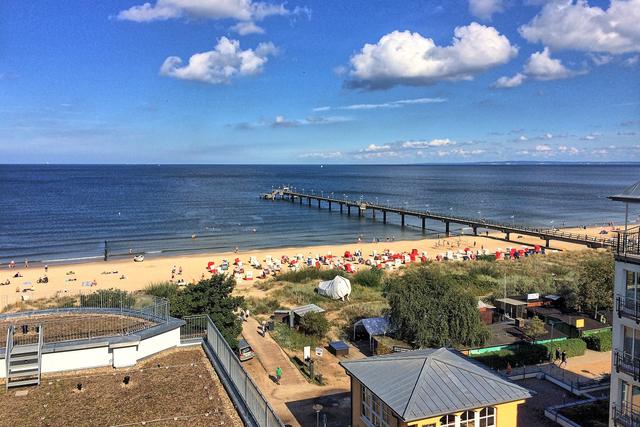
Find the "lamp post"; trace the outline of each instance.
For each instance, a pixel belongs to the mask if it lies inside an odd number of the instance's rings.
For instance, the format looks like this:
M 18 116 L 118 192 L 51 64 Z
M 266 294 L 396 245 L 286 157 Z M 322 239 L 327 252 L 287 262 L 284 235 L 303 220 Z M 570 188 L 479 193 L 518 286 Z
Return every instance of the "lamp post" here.
M 319 414 L 323 407 L 321 404 L 314 404 L 312 408 L 313 408 L 316 413 L 316 427 L 319 427 Z

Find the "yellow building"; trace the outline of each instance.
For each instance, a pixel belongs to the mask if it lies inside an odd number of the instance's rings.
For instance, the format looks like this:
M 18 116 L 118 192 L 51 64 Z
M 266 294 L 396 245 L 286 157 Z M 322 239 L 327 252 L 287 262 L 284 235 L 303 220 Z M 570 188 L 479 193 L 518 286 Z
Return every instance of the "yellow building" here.
M 531 396 L 528 390 L 485 368 L 454 350 L 442 348 L 418 350 L 343 362 L 341 364 L 351 378 L 351 427 L 517 427 L 518 406 Z

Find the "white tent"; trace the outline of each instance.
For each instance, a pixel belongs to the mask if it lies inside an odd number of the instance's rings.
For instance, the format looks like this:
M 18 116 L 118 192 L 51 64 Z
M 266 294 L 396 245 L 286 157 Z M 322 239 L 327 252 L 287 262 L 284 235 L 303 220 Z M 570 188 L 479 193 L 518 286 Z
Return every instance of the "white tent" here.
M 322 295 L 334 299 L 348 299 L 348 297 L 351 292 L 351 285 L 349 280 L 345 278 L 340 276 L 336 276 L 333 280 L 320 282 L 317 288 L 316 288 L 319 295 Z

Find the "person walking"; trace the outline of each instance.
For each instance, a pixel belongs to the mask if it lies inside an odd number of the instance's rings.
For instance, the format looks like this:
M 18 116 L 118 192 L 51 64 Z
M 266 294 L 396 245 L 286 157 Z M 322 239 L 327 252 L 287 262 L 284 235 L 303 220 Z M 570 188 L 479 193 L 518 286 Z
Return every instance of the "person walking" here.
M 282 377 L 282 371 L 280 367 L 277 367 L 276 370 L 276 382 L 279 386 L 280 385 L 280 381 Z
M 560 360 L 561 356 L 561 351 L 559 347 L 557 347 L 555 351 L 555 355 L 554 364 L 559 360 Z
M 567 356 L 566 351 L 562 351 L 561 356 L 561 360 L 560 367 L 562 367 L 562 365 L 567 366 Z

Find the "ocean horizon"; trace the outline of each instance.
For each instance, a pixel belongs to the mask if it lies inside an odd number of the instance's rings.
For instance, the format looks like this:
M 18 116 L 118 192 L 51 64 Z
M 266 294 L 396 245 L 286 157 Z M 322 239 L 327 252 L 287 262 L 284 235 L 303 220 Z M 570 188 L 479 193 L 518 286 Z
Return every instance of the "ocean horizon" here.
M 260 200 L 259 195 L 284 184 L 309 192 L 329 194 L 353 200 L 361 198 L 395 206 L 548 228 L 614 223 L 624 220 L 624 207 L 606 199 L 637 181 L 637 163 L 573 163 L 485 162 L 472 164 L 366 165 L 0 165 L 0 191 L 3 209 L 0 219 L 0 262 L 5 263 L 12 259 L 48 262 L 102 258 L 106 240 L 111 256 L 128 255 L 129 251 L 156 254 L 232 251 L 237 246 L 240 250 L 357 242 L 358 237 L 365 241 L 376 239 L 412 240 L 442 234 L 443 225 L 429 220 L 424 235 L 415 220 L 408 220 L 406 228 L 399 227 L 399 219 L 391 215 L 387 226 L 379 219 L 350 217 L 315 207 Z

